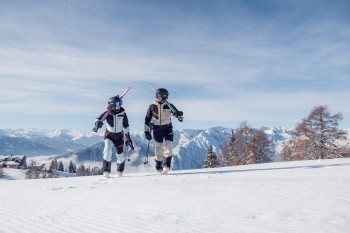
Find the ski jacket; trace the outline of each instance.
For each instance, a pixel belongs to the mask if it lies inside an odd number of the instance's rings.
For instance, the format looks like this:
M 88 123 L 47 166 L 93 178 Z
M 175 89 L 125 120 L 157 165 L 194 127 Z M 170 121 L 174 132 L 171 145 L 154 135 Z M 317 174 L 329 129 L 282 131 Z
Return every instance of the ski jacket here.
M 125 112 L 125 109 L 121 107 L 119 110 L 120 111 L 111 111 L 107 117 L 106 120 L 107 124 L 106 125 L 106 131 L 114 133 L 119 133 L 124 131 L 125 134 L 129 133 L 129 127 L 128 118 Z M 106 111 L 100 115 L 96 120 L 97 122 L 98 120 L 100 121 L 107 111 Z
M 145 131 L 151 131 L 150 127 L 149 126 L 152 120 L 154 127 L 156 128 L 166 128 L 170 126 L 172 126 L 171 117 L 172 113 L 170 108 L 169 107 L 165 102 L 161 104 L 155 101 L 154 102 L 154 103 L 150 105 L 147 111 L 145 119 Z M 169 103 L 175 111 L 177 111 L 176 107 L 172 104 Z

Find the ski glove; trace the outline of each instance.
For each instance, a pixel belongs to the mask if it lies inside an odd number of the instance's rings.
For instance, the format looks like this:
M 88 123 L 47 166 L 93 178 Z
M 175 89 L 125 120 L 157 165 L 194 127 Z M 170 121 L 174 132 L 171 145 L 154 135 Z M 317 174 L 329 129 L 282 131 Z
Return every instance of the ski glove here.
M 176 111 L 173 113 L 173 117 L 174 115 L 177 119 L 179 116 L 183 116 L 183 112 L 181 111 Z
M 181 111 L 176 111 L 173 113 L 173 117 L 174 115 L 181 123 L 183 120 L 183 112 Z
M 133 142 L 131 138 L 129 133 L 125 134 L 125 139 L 126 137 L 125 144 L 126 146 L 130 145 L 131 149 L 134 150 Z
M 152 140 L 152 137 L 150 132 L 149 131 L 145 131 L 145 136 L 147 140 Z
M 97 132 L 99 128 L 101 128 L 103 124 L 101 121 L 97 120 L 95 123 L 95 127 L 93 129 L 94 132 Z
M 98 121 L 95 122 L 95 126 L 98 128 L 100 128 L 104 125 L 103 124 L 102 122 L 98 120 Z

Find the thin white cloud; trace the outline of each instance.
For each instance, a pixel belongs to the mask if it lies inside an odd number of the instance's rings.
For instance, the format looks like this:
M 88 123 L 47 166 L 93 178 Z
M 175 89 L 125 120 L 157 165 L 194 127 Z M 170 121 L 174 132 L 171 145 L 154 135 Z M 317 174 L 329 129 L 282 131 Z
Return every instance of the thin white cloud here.
M 327 104 L 336 111 L 346 111 L 347 106 L 344 99 L 349 99 L 345 89 L 350 83 L 348 76 L 350 69 L 350 29 L 337 14 L 322 18 L 328 11 L 321 7 L 314 8 L 306 4 L 290 2 L 279 4 L 281 11 L 269 9 L 269 17 L 246 7 L 244 2 L 236 3 L 227 2 L 213 3 L 211 11 L 221 9 L 217 18 L 205 14 L 206 9 L 198 6 L 192 15 L 179 11 L 163 8 L 157 5 L 128 2 L 106 2 L 108 6 L 98 5 L 91 0 L 86 5 L 75 2 L 47 3 L 28 6 L 31 10 L 5 6 L 0 18 L 4 25 L 0 27 L 0 33 L 7 36 L 0 40 L 0 75 L 1 89 L 0 114 L 9 121 L 10 114 L 20 114 L 24 109 L 27 114 L 35 114 L 39 108 L 52 114 L 67 113 L 67 118 L 77 113 L 89 115 L 100 114 L 110 96 L 122 91 L 128 86 L 132 86 L 127 105 L 132 119 L 143 119 L 145 110 L 154 97 L 146 83 L 150 82 L 160 87 L 167 87 L 171 92 L 171 98 L 185 110 L 189 126 L 219 123 L 229 124 L 246 119 L 257 124 L 290 124 L 292 117 L 296 123 L 303 111 L 305 115 L 316 104 Z M 203 110 L 213 108 L 211 117 L 201 117 Z M 27 104 L 21 108 L 16 107 L 17 102 L 24 99 Z M 327 6 L 331 2 L 323 1 Z

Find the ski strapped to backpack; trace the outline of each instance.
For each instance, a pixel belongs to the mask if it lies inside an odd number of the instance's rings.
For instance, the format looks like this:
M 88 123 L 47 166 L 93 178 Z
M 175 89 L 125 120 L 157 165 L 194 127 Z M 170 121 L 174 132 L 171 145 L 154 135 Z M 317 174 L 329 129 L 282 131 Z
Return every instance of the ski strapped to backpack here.
M 165 102 L 170 109 L 173 114 L 178 110 L 175 110 L 171 104 L 166 100 L 165 101 Z M 184 118 L 182 117 L 184 116 L 177 116 L 178 120 L 181 122 L 182 122 Z M 154 91 L 156 92 L 157 90 L 150 82 L 149 84 Z
M 119 97 L 122 101 L 123 98 L 131 88 L 132 87 L 128 87 Z M 103 122 L 104 122 L 110 113 L 108 110 L 107 111 L 103 117 L 102 117 L 100 121 Z M 98 127 L 96 125 L 93 129 L 94 132 L 97 132 L 98 131 Z

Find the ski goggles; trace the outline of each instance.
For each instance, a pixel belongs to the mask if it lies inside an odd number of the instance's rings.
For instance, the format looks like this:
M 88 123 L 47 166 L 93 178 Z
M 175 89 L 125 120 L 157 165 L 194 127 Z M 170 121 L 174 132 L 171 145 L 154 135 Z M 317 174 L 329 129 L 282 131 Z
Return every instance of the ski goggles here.
M 115 102 L 115 106 L 120 107 L 122 104 L 122 102 Z

